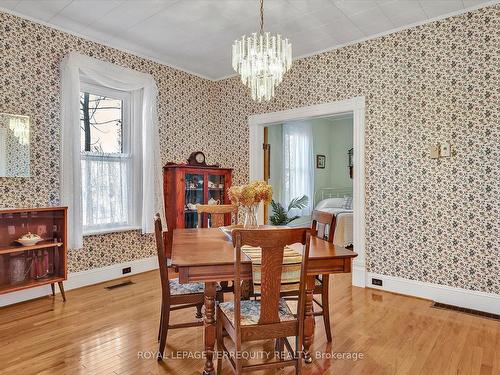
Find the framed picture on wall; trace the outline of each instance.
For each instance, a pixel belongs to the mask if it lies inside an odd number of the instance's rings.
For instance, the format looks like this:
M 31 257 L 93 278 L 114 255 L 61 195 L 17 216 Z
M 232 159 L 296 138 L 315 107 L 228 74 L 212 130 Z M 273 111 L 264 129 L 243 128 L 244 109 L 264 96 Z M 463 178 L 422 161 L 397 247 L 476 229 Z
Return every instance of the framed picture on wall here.
M 326 165 L 326 157 L 327 156 L 318 154 L 317 156 L 316 154 L 316 168 L 320 169 L 324 169 Z

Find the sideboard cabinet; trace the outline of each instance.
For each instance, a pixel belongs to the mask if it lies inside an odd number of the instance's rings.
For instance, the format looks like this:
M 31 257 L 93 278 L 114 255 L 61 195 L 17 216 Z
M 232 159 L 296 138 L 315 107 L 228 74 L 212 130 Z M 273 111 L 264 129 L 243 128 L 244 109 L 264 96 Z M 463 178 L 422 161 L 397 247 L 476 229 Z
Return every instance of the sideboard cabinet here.
M 0 295 L 6 293 L 49 284 L 52 288 L 52 294 L 55 295 L 55 283 L 58 283 L 63 300 L 65 300 L 63 281 L 67 279 L 67 207 L 47 207 L 45 208 L 10 209 L 0 209 Z M 36 234 L 41 238 L 36 244 L 25 246 L 21 245 L 17 240 L 29 233 Z

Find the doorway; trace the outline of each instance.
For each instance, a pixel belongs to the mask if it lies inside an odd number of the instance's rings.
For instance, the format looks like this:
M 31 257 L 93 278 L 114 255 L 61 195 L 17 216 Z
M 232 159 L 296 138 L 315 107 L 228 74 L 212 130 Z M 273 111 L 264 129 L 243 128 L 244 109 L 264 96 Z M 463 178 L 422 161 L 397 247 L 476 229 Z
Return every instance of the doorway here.
M 354 251 L 358 253 L 358 257 L 353 261 L 352 282 L 354 286 L 365 287 L 365 165 L 364 161 L 365 141 L 365 126 L 364 122 L 365 102 L 364 96 L 347 100 L 298 108 L 289 110 L 249 116 L 250 144 L 250 180 L 263 179 L 270 176 L 264 176 L 265 166 L 264 162 L 269 163 L 270 159 L 265 157 L 266 152 L 262 152 L 264 141 L 264 129 L 268 127 L 267 136 L 269 140 L 269 130 L 273 126 L 285 123 L 301 121 L 308 121 L 319 118 L 343 116 L 352 116 L 353 131 L 352 174 L 353 239 Z M 262 224 L 264 216 L 264 209 L 260 208 L 259 219 Z M 313 196 L 311 206 L 316 202 Z

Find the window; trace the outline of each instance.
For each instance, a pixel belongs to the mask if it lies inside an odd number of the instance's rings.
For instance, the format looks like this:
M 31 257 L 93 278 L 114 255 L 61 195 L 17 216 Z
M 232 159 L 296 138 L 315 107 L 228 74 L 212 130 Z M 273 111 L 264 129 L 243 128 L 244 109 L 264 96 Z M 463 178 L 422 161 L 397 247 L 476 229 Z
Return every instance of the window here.
M 293 199 L 306 195 L 309 200 L 307 206 L 302 209 L 295 208 L 290 211 L 290 215 L 296 215 L 301 216 L 310 215 L 312 210 L 312 203 L 314 188 L 313 144 L 312 130 L 310 122 L 302 122 L 292 122 L 283 124 L 283 163 L 282 168 L 283 190 L 282 194 L 283 204 L 286 208 Z
M 82 82 L 80 90 L 80 115 L 82 203 L 82 221 L 84 234 L 123 229 L 137 226 L 136 203 L 134 197 L 133 154 L 131 150 L 131 93 L 89 84 Z

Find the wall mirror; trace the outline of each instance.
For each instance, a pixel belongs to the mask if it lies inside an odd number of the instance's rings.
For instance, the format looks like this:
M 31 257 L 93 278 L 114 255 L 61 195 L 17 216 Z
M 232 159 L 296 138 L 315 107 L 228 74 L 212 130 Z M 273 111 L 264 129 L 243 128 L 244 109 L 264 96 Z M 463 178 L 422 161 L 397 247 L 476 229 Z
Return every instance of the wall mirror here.
M 0 177 L 30 177 L 30 124 L 29 117 L 4 113 L 0 113 Z

